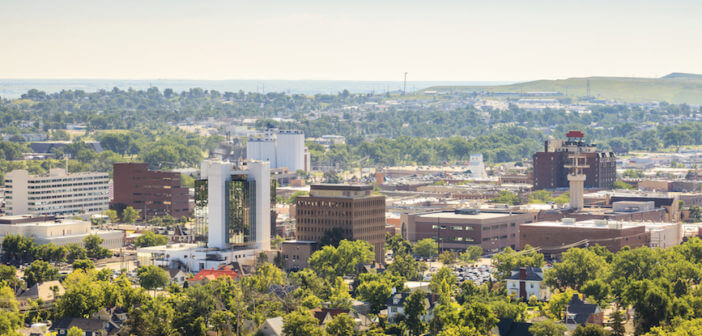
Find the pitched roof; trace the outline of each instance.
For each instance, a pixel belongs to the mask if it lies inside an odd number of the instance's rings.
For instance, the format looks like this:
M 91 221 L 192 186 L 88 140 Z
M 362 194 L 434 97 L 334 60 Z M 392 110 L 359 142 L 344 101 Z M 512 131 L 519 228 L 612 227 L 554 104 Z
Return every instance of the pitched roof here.
M 51 330 L 67 330 L 75 326 L 85 331 L 94 331 L 103 330 L 107 322 L 97 319 L 75 318 L 63 318 L 55 322 L 54 322 L 50 329 Z
M 599 308 L 597 304 L 590 304 L 580 299 L 578 295 L 574 294 L 567 308 L 566 323 L 575 323 L 584 325 L 592 314 L 598 313 Z
M 222 269 L 216 270 L 212 269 L 210 270 L 202 270 L 192 277 L 186 280 L 192 282 L 201 281 L 205 279 L 212 280 L 222 277 L 229 277 L 235 279 L 240 276 L 238 273 L 230 269 Z
M 531 267 L 525 267 L 526 276 L 525 281 L 543 281 L 542 273 L 543 275 L 541 268 Z M 506 279 L 511 280 L 521 280 L 520 276 L 521 268 L 517 268 L 512 271 L 512 275 Z
M 516 322 L 511 319 L 501 319 L 496 326 L 499 336 L 532 336 L 532 334 L 528 329 L 533 324 L 525 322 Z
M 283 317 L 279 316 L 277 317 L 270 318 L 266 320 L 265 320 L 263 325 L 262 328 L 266 328 L 266 324 L 276 335 L 282 335 L 283 333 L 283 326 L 284 322 Z
M 17 297 L 19 300 L 23 300 L 32 299 L 32 300 L 41 299 L 44 301 L 50 301 L 55 300 L 54 293 L 51 288 L 55 286 L 58 288 L 57 293 L 58 297 L 59 296 L 63 295 L 65 291 L 64 288 L 59 281 L 53 280 L 55 281 L 45 281 L 45 282 L 36 284 L 29 288 Z
M 349 313 L 349 310 L 345 309 L 331 308 L 316 308 L 311 310 L 311 313 L 312 311 L 314 317 L 318 320 L 320 324 L 323 324 L 325 320 L 328 315 L 332 318 L 333 318 L 340 314 L 345 313 Z

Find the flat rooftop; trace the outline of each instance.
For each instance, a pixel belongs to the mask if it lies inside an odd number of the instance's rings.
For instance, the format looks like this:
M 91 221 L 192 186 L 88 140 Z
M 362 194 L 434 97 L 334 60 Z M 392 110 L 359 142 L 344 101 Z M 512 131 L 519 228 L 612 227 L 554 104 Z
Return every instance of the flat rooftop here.
M 434 213 L 430 213 L 419 215 L 420 218 L 439 218 L 462 219 L 475 219 L 479 220 L 486 219 L 502 218 L 512 216 L 508 213 L 484 212 L 479 212 L 475 214 L 457 214 L 454 212 L 436 212 Z
M 310 190 L 339 190 L 356 191 L 360 191 L 373 190 L 373 185 L 365 185 L 353 184 L 355 185 L 347 184 L 314 184 L 310 186 Z
M 533 223 L 521 224 L 521 226 L 555 227 L 562 228 L 574 227 L 575 228 L 602 229 L 615 229 L 626 228 L 651 225 L 661 225 L 672 224 L 670 223 L 654 223 L 636 222 L 620 221 L 598 220 L 586 220 L 584 221 L 579 221 L 568 223 L 561 221 L 546 221 Z

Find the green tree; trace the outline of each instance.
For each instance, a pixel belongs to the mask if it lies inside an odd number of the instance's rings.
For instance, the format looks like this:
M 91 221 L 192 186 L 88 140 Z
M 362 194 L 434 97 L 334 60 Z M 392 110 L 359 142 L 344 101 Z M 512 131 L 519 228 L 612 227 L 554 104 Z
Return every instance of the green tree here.
M 109 257 L 113 254 L 107 249 L 102 247 L 101 244 L 105 241 L 96 234 L 90 234 L 83 239 L 83 244 L 87 252 L 87 255 L 89 258 L 100 259 Z
M 489 334 L 498 321 L 497 317 L 491 310 L 487 304 L 480 302 L 475 302 L 471 304 L 464 304 L 464 307 L 461 313 L 461 317 L 463 324 L 474 328 L 482 334 Z
M 483 335 L 474 328 L 468 326 L 454 325 L 450 325 L 447 327 L 442 329 L 438 334 L 438 336 L 481 336 Z
M 122 221 L 125 223 L 131 224 L 135 223 L 137 219 L 139 216 L 138 212 L 132 207 L 131 206 L 127 206 L 123 211 L 122 216 Z
M 493 199 L 492 198 L 492 202 L 511 205 L 515 205 L 520 203 L 520 201 L 518 195 L 510 191 L 506 190 L 503 190 L 498 192 L 498 196 Z
M 551 318 L 557 320 L 561 320 L 562 316 L 564 310 L 573 297 L 573 295 L 579 294 L 578 292 L 570 288 L 568 288 L 562 292 L 556 290 L 549 301 L 544 310 L 547 316 Z
M 414 258 L 408 254 L 400 254 L 399 256 L 395 256 L 393 262 L 388 266 L 386 271 L 389 273 L 404 277 L 405 277 L 409 280 L 416 280 L 421 279 L 420 266 L 418 262 Z
M 27 285 L 27 287 L 31 287 L 35 284 L 40 283 L 45 281 L 56 280 L 58 277 L 58 269 L 52 266 L 47 262 L 39 260 L 35 260 L 27 269 L 24 270 L 24 279 Z
M 32 239 L 18 235 L 14 235 L 10 234 L 5 236 L 2 243 L 2 260 L 7 263 L 17 265 L 32 260 L 34 244 Z
M 584 326 L 578 325 L 574 331 L 573 330 L 572 336 L 609 336 L 610 332 L 605 329 L 601 326 L 593 324 L 588 324 Z
M 164 287 L 170 282 L 170 277 L 167 271 L 157 266 L 150 265 L 140 267 L 137 271 L 137 277 L 139 278 L 139 282 L 142 287 L 149 290 Z
M 557 204 L 565 204 L 570 202 L 570 198 L 569 193 L 566 192 L 553 199 L 553 202 Z
M 341 276 L 359 274 L 361 265 L 369 263 L 374 259 L 373 247 L 368 242 L 360 240 L 354 241 L 342 240 L 337 248 L 330 246 L 325 246 L 320 250 L 313 253 L 309 260 L 310 267 L 321 276 L 327 278 L 334 278 L 337 276 Z
M 404 254 L 408 254 L 411 250 L 411 246 L 410 242 L 402 237 L 402 235 L 396 234 L 394 235 L 386 234 L 386 247 L 390 250 L 392 250 L 394 255 Z
M 455 252 L 449 251 L 444 251 L 439 255 L 439 259 L 443 264 L 448 265 L 455 263 L 457 256 Z
M 610 320 L 609 325 L 612 330 L 612 336 L 624 336 L 626 331 L 625 328 L 625 322 L 626 322 L 624 314 L 622 311 L 616 310 L 610 316 Z
M 465 252 L 460 255 L 460 257 L 464 262 L 468 263 L 473 262 L 478 260 L 483 253 L 483 250 L 480 246 L 476 245 L 472 245 L 467 248 Z
M 284 316 L 284 320 L 283 331 L 286 336 L 322 336 L 323 334 L 322 330 L 318 326 L 318 321 L 307 311 L 303 310 L 299 310 L 290 313 Z
M 566 331 L 568 330 L 566 326 L 562 324 L 556 323 L 555 321 L 548 319 L 549 320 L 544 320 L 533 323 L 531 327 L 529 328 L 529 332 L 534 336 L 564 336 Z
M 175 311 L 164 296 L 159 296 L 148 301 L 144 304 L 136 308 L 129 313 L 129 317 L 125 323 L 127 326 L 130 335 L 141 336 L 173 336 L 178 335 L 171 325 L 175 315 Z
M 135 239 L 134 243 L 135 247 L 145 247 L 165 245 L 168 243 L 168 238 L 163 235 L 157 234 L 151 231 L 147 231 Z
M 0 315 L 0 335 L 15 335 L 15 330 L 22 327 L 22 321 L 18 302 L 15 297 L 14 291 L 9 286 L 2 286 L 0 289 L 0 311 L 3 311 Z
M 106 216 L 108 216 L 109 222 L 115 224 L 113 223 L 118 223 L 119 219 L 119 217 L 116 210 L 110 209 L 108 209 L 105 213 Z
M 392 294 L 392 284 L 385 280 L 385 278 L 378 278 L 380 279 L 361 282 L 356 290 L 356 294 L 359 300 L 367 302 L 370 306 L 371 313 L 378 314 L 385 306 Z
M 345 309 L 349 309 L 351 307 L 352 301 L 348 286 L 341 277 L 338 277 L 334 280 L 329 297 L 330 305 L 331 308 Z
M 105 292 L 102 290 L 101 285 L 90 272 L 86 273 L 81 270 L 76 270 L 68 276 L 64 282 L 65 292 L 63 296 L 59 299 L 56 305 L 57 316 L 87 317 L 97 312 L 100 308 L 104 307 Z
M 616 180 L 613 184 L 613 188 L 616 189 L 635 190 L 635 187 L 630 184 L 627 183 L 620 180 Z
M 81 269 L 85 271 L 96 268 L 92 260 L 88 259 L 78 259 L 80 260 L 75 260 L 72 265 L 73 269 Z
M 553 200 L 551 193 L 545 190 L 538 190 L 530 194 L 528 199 L 529 203 L 545 203 L 552 202 Z
M 422 318 L 426 313 L 426 293 L 421 290 L 417 290 L 408 296 L 405 302 L 404 308 L 405 318 L 404 322 L 411 335 L 419 336 L 426 330 L 426 325 Z
M 553 268 L 548 270 L 546 276 L 546 281 L 549 285 L 563 289 L 567 287 L 578 289 L 588 281 L 604 277 L 607 270 L 607 264 L 605 260 L 594 252 L 588 249 L 572 248 L 562 254 L 561 262 L 554 264 Z
M 610 293 L 611 285 L 600 278 L 588 281 L 579 290 L 588 297 L 594 299 L 600 306 L 604 307 L 609 300 L 608 298 Z
M 333 318 L 328 324 L 327 322 L 326 330 L 327 334 L 333 336 L 352 336 L 356 334 L 355 327 L 356 329 L 356 325 L 353 319 L 346 313 L 342 313 Z
M 73 326 L 68 330 L 66 335 L 69 336 L 82 336 L 83 334 L 83 330 L 77 327 Z
M 439 269 L 433 276 L 431 280 L 429 288 L 431 292 L 440 296 L 453 297 L 453 290 L 457 281 L 457 277 L 453 273 L 451 269 L 444 266 Z
M 413 248 L 414 253 L 419 256 L 425 258 L 430 258 L 434 256 L 438 255 L 438 245 L 434 239 L 430 238 L 426 238 L 418 241 Z
M 512 271 L 516 268 L 523 267 L 541 267 L 544 263 L 544 258 L 543 254 L 539 253 L 529 245 L 527 243 L 522 251 L 518 252 L 515 251 L 509 247 L 507 247 L 500 252 L 493 256 L 492 261 L 493 266 L 495 266 L 497 270 L 497 279 L 504 279 L 510 276 Z

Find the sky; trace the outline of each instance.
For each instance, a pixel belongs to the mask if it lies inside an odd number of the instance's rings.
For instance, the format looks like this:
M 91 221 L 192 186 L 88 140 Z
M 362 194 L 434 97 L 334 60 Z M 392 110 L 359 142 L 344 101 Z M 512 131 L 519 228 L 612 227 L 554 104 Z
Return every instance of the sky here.
M 0 78 L 216 79 L 246 79 L 401 80 L 403 72 L 408 72 L 408 80 L 483 81 L 514 81 L 593 76 L 659 77 L 671 72 L 702 73 L 702 1 L 597 0 L 583 1 L 566 0 L 398 1 L 393 0 L 315 1 L 215 1 L 150 0 L 30 1 L 0 0 Z

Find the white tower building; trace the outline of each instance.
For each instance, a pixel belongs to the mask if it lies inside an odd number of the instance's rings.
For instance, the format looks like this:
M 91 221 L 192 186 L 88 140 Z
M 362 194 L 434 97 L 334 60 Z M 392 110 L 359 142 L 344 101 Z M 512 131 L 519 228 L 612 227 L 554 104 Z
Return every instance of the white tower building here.
M 238 170 L 231 162 L 204 160 L 201 165 L 201 178 L 207 180 L 207 227 L 208 247 L 226 249 L 235 245 L 252 246 L 260 250 L 270 250 L 270 172 L 269 163 L 264 161 L 247 161 L 247 166 L 245 170 Z
M 487 175 L 485 169 L 483 159 L 483 154 L 470 154 L 469 168 L 471 172 L 471 177 L 477 179 L 486 179 Z

